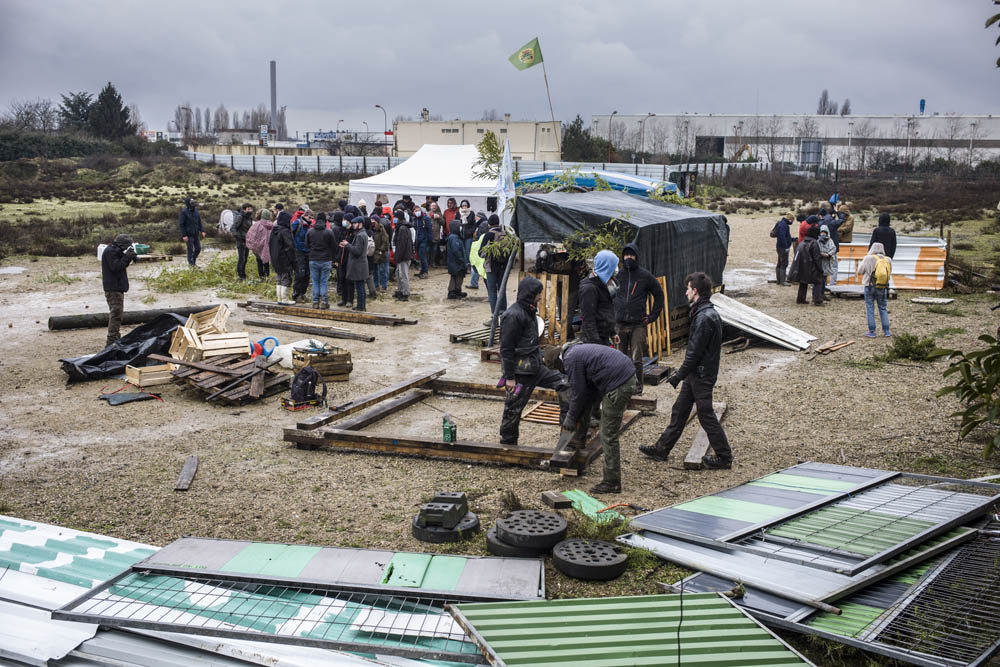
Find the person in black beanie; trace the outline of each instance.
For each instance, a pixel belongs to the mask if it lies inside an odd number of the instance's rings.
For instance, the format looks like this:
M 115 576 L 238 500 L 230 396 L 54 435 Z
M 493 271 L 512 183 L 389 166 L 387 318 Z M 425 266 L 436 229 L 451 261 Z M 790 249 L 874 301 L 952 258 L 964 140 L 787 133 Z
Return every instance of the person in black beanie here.
M 120 329 L 124 308 L 124 300 L 125 294 L 129 289 L 129 284 L 126 268 L 134 260 L 137 254 L 133 246 L 132 237 L 126 234 L 118 234 L 113 242 L 104 249 L 101 258 L 103 288 L 109 308 L 109 316 L 106 346 L 110 346 L 120 339 Z

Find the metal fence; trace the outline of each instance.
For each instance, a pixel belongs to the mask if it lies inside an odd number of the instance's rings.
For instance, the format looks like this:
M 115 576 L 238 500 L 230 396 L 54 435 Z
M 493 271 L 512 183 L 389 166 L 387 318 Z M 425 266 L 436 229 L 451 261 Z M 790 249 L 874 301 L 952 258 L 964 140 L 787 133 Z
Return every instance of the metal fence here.
M 408 158 L 402 157 L 368 156 L 310 156 L 288 155 L 231 155 L 182 151 L 183 156 L 197 161 L 223 165 L 236 170 L 268 174 L 335 173 L 363 176 L 381 173 L 404 162 Z M 688 171 L 695 172 L 703 178 L 723 177 L 733 169 L 771 170 L 771 163 L 696 163 L 667 165 L 622 163 L 566 162 L 530 160 L 514 160 L 514 172 L 525 174 L 547 170 L 590 169 L 634 175 L 658 181 L 667 181 L 672 172 Z

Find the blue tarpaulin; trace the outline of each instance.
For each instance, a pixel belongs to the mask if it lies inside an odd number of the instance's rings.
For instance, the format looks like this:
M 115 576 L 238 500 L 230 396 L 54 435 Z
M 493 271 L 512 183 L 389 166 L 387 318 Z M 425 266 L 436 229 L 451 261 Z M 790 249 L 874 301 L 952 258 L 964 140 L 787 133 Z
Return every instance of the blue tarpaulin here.
M 676 183 L 666 183 L 628 174 L 596 170 L 567 171 L 559 170 L 547 170 L 524 175 L 515 183 L 518 187 L 534 184 L 541 184 L 560 179 L 565 174 L 572 174 L 572 179 L 577 186 L 593 189 L 596 185 L 597 177 L 608 183 L 612 189 L 622 191 L 631 194 L 646 196 L 651 192 L 661 188 L 663 192 L 670 194 L 679 194 Z

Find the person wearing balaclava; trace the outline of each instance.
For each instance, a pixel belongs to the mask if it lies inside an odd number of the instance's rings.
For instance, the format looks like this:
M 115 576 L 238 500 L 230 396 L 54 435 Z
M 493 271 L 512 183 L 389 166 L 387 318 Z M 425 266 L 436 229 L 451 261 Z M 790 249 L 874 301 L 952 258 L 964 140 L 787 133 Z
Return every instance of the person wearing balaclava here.
M 609 290 L 609 283 L 613 277 L 618 266 L 618 257 L 611 250 L 602 250 L 595 255 L 593 272 L 589 277 L 581 282 L 579 288 L 579 312 L 582 322 L 580 337 L 581 342 L 608 345 L 620 342 L 615 332 L 615 312 L 612 296 Z
M 505 310 L 501 318 L 500 351 L 503 387 L 507 389 L 500 429 L 500 444 L 508 446 L 518 446 L 520 415 L 529 401 L 534 388 L 538 386 L 556 390 L 559 394 L 560 424 L 565 417 L 569 406 L 570 395 L 569 386 L 563 374 L 544 365 L 540 348 L 537 312 L 537 303 L 543 290 L 542 284 L 538 279 L 528 276 L 522 279 L 518 286 L 516 302 Z
M 825 276 L 823 272 L 822 257 L 818 241 L 819 235 L 819 228 L 815 225 L 811 225 L 799 247 L 788 276 L 789 281 L 798 283 L 798 289 L 796 303 L 803 305 L 808 303 L 807 296 L 810 284 L 812 287 L 813 306 L 823 306 Z
M 136 256 L 132 238 L 126 234 L 120 234 L 115 237 L 114 242 L 105 248 L 101 256 L 102 276 L 102 283 L 109 309 L 109 316 L 106 346 L 110 346 L 120 339 L 120 329 L 124 308 L 124 300 L 125 294 L 129 289 L 129 283 L 126 269 Z
M 622 254 L 623 269 L 619 273 L 619 288 L 616 292 L 614 299 L 616 330 L 619 339 L 618 350 L 630 357 L 634 364 L 637 382 L 635 393 L 642 394 L 643 372 L 643 357 L 646 347 L 647 327 L 650 322 L 656 322 L 663 310 L 664 297 L 662 288 L 651 272 L 638 265 L 638 248 L 633 242 L 625 245 Z M 650 296 L 654 299 L 652 307 L 648 313 L 646 308 Z
M 821 225 L 818 243 L 821 256 L 821 263 L 825 282 L 832 286 L 836 284 L 838 269 L 837 265 L 838 261 L 838 254 L 836 245 L 832 237 L 830 228 L 826 225 Z
M 182 240 L 187 244 L 187 259 L 190 267 L 195 267 L 197 258 L 201 251 L 201 239 L 205 237 L 202 221 L 194 198 L 189 196 L 184 201 L 185 205 L 179 215 L 179 229 Z

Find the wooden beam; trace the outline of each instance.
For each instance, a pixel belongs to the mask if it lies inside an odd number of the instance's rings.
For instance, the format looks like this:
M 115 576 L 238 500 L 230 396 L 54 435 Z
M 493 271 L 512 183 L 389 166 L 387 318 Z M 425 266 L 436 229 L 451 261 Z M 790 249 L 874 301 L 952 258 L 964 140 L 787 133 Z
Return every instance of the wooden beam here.
M 441 369 L 431 373 L 399 383 L 373 393 L 335 407 L 323 413 L 308 418 L 298 423 L 297 428 L 301 430 L 312 430 L 364 409 L 384 400 L 429 383 L 445 374 L 446 369 Z
M 358 340 L 371 343 L 375 340 L 375 336 L 358 334 L 339 327 L 302 324 L 286 321 L 281 321 L 269 319 L 260 320 L 243 318 L 243 322 L 245 326 L 291 331 L 310 335 L 344 339 Z
M 291 428 L 285 428 L 284 441 L 309 445 L 334 447 L 339 449 L 440 458 L 470 462 L 506 464 L 544 468 L 552 453 L 551 449 L 483 443 L 459 440 L 453 443 L 415 438 L 398 438 L 337 429 L 304 430 Z
M 707 434 L 704 429 L 699 427 L 691 446 L 684 460 L 684 469 L 699 470 L 703 468 L 702 457 L 706 455 L 709 448 L 709 442 Z M 727 404 L 723 402 L 718 402 L 713 404 L 713 410 L 717 419 L 721 421 L 727 409 Z
M 322 310 L 258 301 L 248 301 L 237 305 L 252 311 L 272 312 L 312 319 L 320 319 L 351 322 L 363 324 L 386 325 L 416 324 L 418 320 L 410 320 L 398 315 L 334 309 Z
M 437 393 L 444 393 L 478 395 L 502 398 L 506 395 L 505 389 L 491 384 L 462 381 L 436 379 L 431 382 L 431 388 Z M 640 411 L 644 414 L 656 413 L 658 399 L 634 396 L 630 400 L 627 408 Z M 534 389 L 531 398 L 547 402 L 558 402 L 558 395 L 556 391 L 539 387 Z
M 365 413 L 338 423 L 338 429 L 343 430 L 359 430 L 379 421 L 390 414 L 419 402 L 432 395 L 432 391 L 428 389 L 418 389 L 381 404 Z
M 185 491 L 189 489 L 197 470 L 198 466 L 198 457 L 193 455 L 187 457 L 179 477 L 175 485 L 175 491 Z
M 238 369 L 223 368 L 210 363 L 192 362 L 157 354 L 152 354 L 147 357 L 157 361 L 172 363 L 204 371 L 235 376 L 243 375 L 245 371 Z

